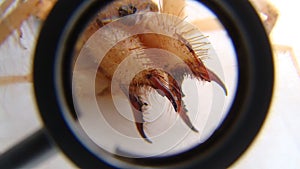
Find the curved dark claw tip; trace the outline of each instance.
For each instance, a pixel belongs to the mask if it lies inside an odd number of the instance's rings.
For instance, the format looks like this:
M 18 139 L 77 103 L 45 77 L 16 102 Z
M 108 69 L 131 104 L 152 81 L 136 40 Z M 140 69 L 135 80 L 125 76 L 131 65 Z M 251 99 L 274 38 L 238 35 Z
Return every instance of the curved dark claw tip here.
M 215 73 L 208 69 L 207 70 L 210 80 L 215 82 L 223 89 L 226 96 L 227 96 L 228 92 L 227 93 L 227 89 L 225 85 L 222 81 Z
M 152 141 L 150 139 L 146 138 L 144 138 L 145 141 L 152 144 Z
M 144 140 L 149 143 L 153 143 L 152 142 L 146 135 L 143 128 L 143 123 L 137 122 L 136 121 L 136 126 L 138 130 L 139 133 Z
M 190 129 L 193 131 L 197 133 L 199 133 L 199 132 L 194 126 Z

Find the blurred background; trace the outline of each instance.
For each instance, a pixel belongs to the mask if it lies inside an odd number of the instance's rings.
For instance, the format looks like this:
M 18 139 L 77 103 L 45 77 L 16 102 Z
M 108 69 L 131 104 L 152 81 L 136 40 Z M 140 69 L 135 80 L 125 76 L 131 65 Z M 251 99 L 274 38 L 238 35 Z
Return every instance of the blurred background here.
M 300 164 L 300 136 L 297 131 L 300 127 L 300 45 L 300 24 L 297 18 L 300 14 L 299 10 L 300 2 L 292 0 L 251 0 L 264 21 L 268 22 L 266 25 L 272 45 L 274 53 L 275 75 L 275 85 L 273 98 L 267 119 L 261 131 L 253 143 L 245 153 L 231 168 L 285 168 L 294 169 L 299 168 Z M 0 3 L 0 144 L 0 154 L 8 149 L 21 140 L 43 126 L 40 119 L 34 97 L 31 72 L 34 52 L 37 37 L 43 20 L 46 18 L 45 11 L 50 10 L 56 0 L 46 0 L 42 1 L 32 0 L 23 1 L 13 0 L 1 0 Z M 61 153 L 57 153 L 46 161 L 34 167 L 43 169 L 50 168 L 77 168 Z M 31 5 L 38 3 L 43 10 L 38 10 Z

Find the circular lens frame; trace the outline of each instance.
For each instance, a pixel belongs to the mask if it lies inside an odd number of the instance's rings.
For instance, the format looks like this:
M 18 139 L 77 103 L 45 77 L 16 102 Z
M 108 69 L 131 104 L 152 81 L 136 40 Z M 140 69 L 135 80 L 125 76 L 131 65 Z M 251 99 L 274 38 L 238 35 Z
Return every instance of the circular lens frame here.
M 170 156 L 157 158 L 153 157 L 149 158 L 130 158 L 116 157 L 104 152 L 96 155 L 80 138 L 72 125 L 72 115 L 76 115 L 72 100 L 72 64 L 74 47 L 80 34 L 87 24 L 90 18 L 100 9 L 112 1 L 107 1 L 93 0 L 89 1 L 81 0 L 66 0 L 64 1 L 58 1 L 56 5 L 45 22 L 41 31 L 36 50 L 34 61 L 34 86 L 36 98 L 42 119 L 48 132 L 60 149 L 77 165 L 81 168 L 107 168 L 111 167 L 130 168 L 152 167 L 155 168 L 224 168 L 228 167 L 240 157 L 254 139 L 265 120 L 272 97 L 274 76 L 274 71 L 271 47 L 263 26 L 257 14 L 249 2 L 245 0 L 207 0 L 199 1 L 214 12 L 226 29 L 233 42 L 237 54 L 238 66 L 238 88 L 232 105 L 229 112 L 224 121 L 208 140 L 196 147 L 186 152 Z

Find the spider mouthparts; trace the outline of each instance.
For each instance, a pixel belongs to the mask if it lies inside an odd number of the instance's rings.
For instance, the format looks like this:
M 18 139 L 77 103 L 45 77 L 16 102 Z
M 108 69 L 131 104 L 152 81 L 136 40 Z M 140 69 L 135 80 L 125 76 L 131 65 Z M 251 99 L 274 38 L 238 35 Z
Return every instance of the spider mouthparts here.
M 199 133 L 199 132 L 193 125 L 188 115 L 187 114 L 187 109 L 185 108 L 183 108 L 182 111 L 178 112 L 181 118 L 189 128 L 193 131 L 197 133 Z
M 143 138 L 145 141 L 151 144 L 152 144 L 152 141 L 146 137 L 147 138 Z
M 193 131 L 197 133 L 199 133 L 199 132 L 194 126 L 190 129 Z
M 225 85 L 219 77 L 213 72 L 207 68 L 205 69 L 207 70 L 210 80 L 215 82 L 216 83 L 223 89 L 226 96 L 227 96 L 228 92 L 227 94 L 227 89 Z
M 137 128 L 139 133 L 146 142 L 151 143 L 153 142 L 146 136 L 146 135 L 143 128 L 143 123 L 137 122 L 136 121 L 136 126 Z

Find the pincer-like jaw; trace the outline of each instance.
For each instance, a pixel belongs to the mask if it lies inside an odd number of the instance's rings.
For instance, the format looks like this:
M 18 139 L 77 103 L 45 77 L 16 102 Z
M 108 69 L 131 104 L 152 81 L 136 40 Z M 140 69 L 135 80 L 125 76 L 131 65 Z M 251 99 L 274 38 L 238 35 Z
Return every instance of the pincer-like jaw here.
M 190 119 L 187 114 L 187 109 L 186 109 L 182 99 L 181 82 L 180 86 L 173 77 L 169 74 L 161 70 L 157 69 L 148 69 L 143 71 L 136 75 L 130 84 L 129 88 L 129 92 L 124 86 L 120 86 L 125 95 L 127 96 L 131 104 L 131 106 L 134 116 L 136 127 L 139 133 L 142 138 L 149 143 L 153 143 L 145 134 L 143 125 L 145 121 L 143 119 L 143 107 L 148 105 L 142 101 L 138 91 L 142 87 L 147 86 L 152 88 L 156 90 L 161 96 L 166 96 L 171 103 L 175 111 L 179 114 L 181 118 L 186 124 L 189 128 L 195 132 L 199 132 L 193 125 Z
M 182 82 L 178 82 L 169 74 L 168 73 L 161 70 L 152 70 L 151 72 L 150 70 L 151 76 L 148 76 L 149 79 L 151 83 L 151 87 L 157 90 L 160 95 L 165 96 L 168 98 L 168 99 L 172 104 L 175 111 L 179 114 L 181 118 L 189 128 L 195 132 L 199 132 L 198 131 L 193 125 L 187 113 L 188 112 L 182 99 L 183 95 L 181 88 L 181 83 Z

